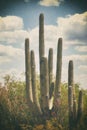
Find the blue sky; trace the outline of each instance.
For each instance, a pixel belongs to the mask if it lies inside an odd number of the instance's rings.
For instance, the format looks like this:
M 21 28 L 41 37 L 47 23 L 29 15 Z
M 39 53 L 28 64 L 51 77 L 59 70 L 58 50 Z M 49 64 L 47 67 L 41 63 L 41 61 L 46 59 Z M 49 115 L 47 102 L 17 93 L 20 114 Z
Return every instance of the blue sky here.
M 40 13 L 44 13 L 45 23 L 45 53 L 47 57 L 48 53 L 49 48 L 53 48 L 54 54 L 54 74 L 56 70 L 56 54 L 57 42 L 59 37 L 63 37 L 63 57 L 62 78 L 62 82 L 67 82 L 68 74 L 67 76 L 68 68 L 68 64 L 69 60 L 73 60 L 74 64 L 74 82 L 76 83 L 80 83 L 80 87 L 87 88 L 86 82 L 87 78 L 87 12 L 86 3 L 85 5 L 86 0 L 33 0 L 17 0 L 13 1 L 11 0 L 5 1 L 7 0 L 1 0 L 0 7 L 0 62 L 0 82 L 3 82 L 2 77 L 6 74 L 15 74 L 18 79 L 23 77 L 22 73 L 26 72 L 25 71 L 25 67 L 24 62 L 25 64 L 24 47 L 24 41 L 27 36 L 30 40 L 30 48 L 34 50 L 35 52 L 37 73 L 39 69 L 38 49 L 39 39 L 38 41 L 39 36 L 38 32 L 39 22 L 39 17 Z

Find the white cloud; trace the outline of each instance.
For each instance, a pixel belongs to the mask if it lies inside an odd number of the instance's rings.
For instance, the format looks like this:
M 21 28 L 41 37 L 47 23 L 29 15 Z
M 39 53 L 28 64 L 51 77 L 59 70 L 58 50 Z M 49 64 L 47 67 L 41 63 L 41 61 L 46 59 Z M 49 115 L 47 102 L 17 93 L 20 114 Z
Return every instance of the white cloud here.
M 72 60 L 75 61 L 79 61 L 83 62 L 87 61 L 87 55 L 85 55 L 75 54 L 75 55 L 71 54 L 73 55 L 63 56 L 63 60 L 66 61 Z
M 22 56 L 23 54 L 23 50 L 18 48 L 15 48 L 11 46 L 8 46 L 0 45 L 0 56 L 11 56 L 9 57 Z
M 75 49 L 76 50 L 80 52 L 87 52 L 87 46 L 76 46 Z
M 80 73 L 82 74 L 76 75 L 75 76 L 75 81 L 80 84 L 80 88 L 87 89 L 87 74 L 85 74 L 83 73 L 84 74 Z
M 58 27 L 59 31 L 60 31 L 62 36 L 66 39 L 69 40 L 73 40 L 74 43 L 74 40 L 78 40 L 79 38 L 79 42 L 81 40 L 82 41 L 86 41 L 87 39 L 87 32 L 86 34 L 87 30 L 87 12 L 85 12 L 81 14 L 68 15 L 67 17 L 63 18 L 64 17 L 60 17 L 57 19 Z
M 14 30 L 18 30 L 23 28 L 23 22 L 22 18 L 15 16 L 8 16 L 4 17 L 0 17 L 0 31 L 7 31 Z
M 60 4 L 63 0 L 40 0 L 39 4 L 43 6 L 59 6 Z
M 1 43 L 6 44 L 10 44 L 15 43 L 20 44 L 24 43 L 25 38 L 28 37 L 29 37 L 29 35 L 28 31 L 24 30 L 23 29 L 23 22 L 22 18 L 15 16 L 7 16 L 5 17 L 0 17 L 0 39 Z
M 16 30 L 14 31 L 6 31 L 0 32 L 0 41 L 8 44 L 16 43 L 21 44 L 23 41 L 24 43 L 25 38 L 28 37 L 29 37 L 29 33 L 27 31 L 23 30 Z
M 87 65 L 81 65 L 77 68 L 82 71 L 87 72 Z
M 55 51 L 56 51 L 58 39 L 60 36 L 58 33 L 59 33 L 57 27 L 58 26 L 50 25 L 45 25 L 44 30 L 45 30 L 44 35 L 45 39 L 45 43 L 46 55 L 47 53 L 49 48 L 53 48 L 54 50 Z M 38 50 L 39 44 L 39 28 L 37 27 L 33 29 L 29 32 L 30 41 L 30 45 L 32 49 Z M 68 46 L 66 46 L 65 43 L 63 49 L 67 49 Z
M 1 57 L 3 56 L 0 56 L 0 64 L 2 64 L 10 62 L 11 60 L 9 57 L 5 56 Z

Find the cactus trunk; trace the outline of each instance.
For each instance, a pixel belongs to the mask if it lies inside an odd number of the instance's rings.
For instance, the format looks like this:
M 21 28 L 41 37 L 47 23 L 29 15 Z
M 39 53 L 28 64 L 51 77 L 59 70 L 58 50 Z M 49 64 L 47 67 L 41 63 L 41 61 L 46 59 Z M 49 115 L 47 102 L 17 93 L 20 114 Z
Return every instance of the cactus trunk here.
M 68 86 L 68 99 L 69 111 L 69 129 L 72 130 L 73 126 L 73 95 L 72 86 Z
M 31 81 L 31 72 L 30 61 L 30 57 L 29 44 L 29 39 L 25 39 L 25 62 L 26 76 L 26 95 L 28 104 L 32 105 L 31 104 L 32 100 L 32 94 Z
M 79 93 L 78 104 L 78 110 L 77 121 L 79 121 L 82 115 L 83 107 L 82 92 L 80 89 Z
M 48 60 L 48 64 L 49 76 L 49 86 L 50 88 L 53 81 L 53 49 L 51 47 L 49 50 Z
M 44 15 L 42 14 L 40 14 L 39 19 L 39 57 L 41 60 L 41 57 L 44 57 L 45 50 L 44 49 Z
M 48 67 L 47 58 L 43 57 L 41 59 L 41 82 L 42 80 L 41 85 L 41 107 L 43 112 L 49 108 L 49 101 L 48 103 L 49 97 L 49 82 L 48 71 Z
M 72 105 L 74 104 L 75 106 L 74 102 L 75 103 L 73 99 L 73 96 L 75 98 L 73 94 L 73 61 L 71 61 L 73 60 L 69 61 L 68 72 L 68 97 L 69 111 L 69 126 L 70 130 L 73 128 L 73 116 L 74 118 L 73 112 L 73 108 L 76 107 Z M 75 113 L 74 112 L 74 114 L 75 114 Z
M 51 47 L 49 50 L 48 61 L 48 65 L 49 79 L 49 108 L 50 110 L 53 106 L 53 99 L 54 89 L 53 76 L 53 49 Z
M 74 100 L 73 103 L 73 119 L 74 127 L 76 127 L 77 123 L 77 107 L 76 100 Z
M 61 100 L 60 102 L 61 92 L 61 79 L 62 65 L 62 38 L 59 38 L 58 42 L 57 55 L 57 62 L 56 75 L 56 84 L 55 89 L 55 93 L 54 97 L 55 95 L 54 100 L 54 106 L 59 107 L 60 105 Z
M 69 65 L 68 74 L 68 86 L 73 86 L 73 61 L 71 61 L 73 60 L 69 61 Z
M 35 64 L 35 58 L 34 51 L 31 51 L 31 74 L 32 88 L 33 101 L 34 107 L 35 105 L 35 110 L 39 112 L 40 113 L 41 113 L 40 104 L 39 105 L 38 94 L 37 89 L 36 76 L 36 72 L 35 67 L 36 69 Z
M 44 56 L 44 15 L 42 14 L 40 14 L 39 19 L 39 56 L 40 70 L 40 88 L 41 102 L 40 103 L 42 111 L 44 111 L 44 107 L 46 107 L 45 104 L 46 106 L 46 101 L 45 98 L 46 100 L 45 94 L 47 94 L 43 92 L 46 91 L 46 87 L 44 81 L 44 68 L 43 64 L 47 63 L 45 62 L 47 61 L 43 58 Z

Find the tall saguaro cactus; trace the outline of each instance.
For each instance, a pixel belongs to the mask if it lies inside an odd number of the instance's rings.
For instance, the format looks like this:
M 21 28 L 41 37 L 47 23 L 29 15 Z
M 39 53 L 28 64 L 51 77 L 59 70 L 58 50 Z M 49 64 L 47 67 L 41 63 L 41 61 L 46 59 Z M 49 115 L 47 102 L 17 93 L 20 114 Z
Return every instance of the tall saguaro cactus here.
M 29 39 L 25 39 L 25 62 L 26 76 L 26 92 L 27 102 L 30 104 L 32 101 L 32 94 L 31 81 L 31 72 L 30 61 L 30 57 L 29 44 Z
M 60 112 L 61 106 L 60 108 L 61 102 L 61 82 L 62 64 L 62 38 L 59 38 L 58 41 L 57 52 L 57 56 L 56 75 L 56 80 L 54 84 L 53 77 L 53 50 L 51 47 L 49 50 L 48 61 L 46 57 L 44 57 L 45 53 L 44 40 L 44 15 L 42 14 L 40 14 L 39 19 L 39 56 L 40 74 L 40 101 L 39 103 L 39 98 L 37 92 L 36 73 L 35 58 L 34 51 L 30 51 L 32 52 L 30 54 L 29 45 L 29 39 L 25 39 L 25 60 L 26 78 L 26 93 L 27 101 L 29 105 L 29 107 L 32 113 L 37 116 L 37 115 L 41 115 L 37 117 L 43 117 L 43 119 L 50 119 L 48 118 L 52 115 L 57 117 L 58 116 L 58 112 Z M 82 114 L 82 91 L 79 92 L 78 108 L 78 112 L 77 113 L 75 94 L 74 82 L 73 65 L 73 61 L 71 60 L 69 61 L 68 72 L 68 98 L 69 116 L 69 126 L 70 130 L 73 130 L 77 124 L 78 121 Z M 35 110 L 32 110 L 33 109 Z M 42 115 L 44 116 L 41 116 Z
M 39 55 L 40 69 L 40 87 L 41 99 L 41 103 L 40 103 L 42 111 L 44 108 L 42 107 L 46 107 L 43 105 L 46 105 L 45 99 L 43 98 L 46 98 L 44 94 L 44 88 L 45 90 L 47 89 L 43 87 L 46 87 L 43 81 L 44 81 L 44 68 L 43 63 L 45 65 L 47 61 L 45 61 L 47 60 L 43 58 L 44 56 L 45 51 L 44 46 L 44 15 L 42 14 L 40 14 L 39 19 Z
M 62 38 L 59 38 L 58 42 L 57 53 L 57 62 L 56 75 L 56 80 L 55 91 L 54 104 L 57 105 L 57 108 L 60 104 L 61 90 L 61 79 L 62 65 Z

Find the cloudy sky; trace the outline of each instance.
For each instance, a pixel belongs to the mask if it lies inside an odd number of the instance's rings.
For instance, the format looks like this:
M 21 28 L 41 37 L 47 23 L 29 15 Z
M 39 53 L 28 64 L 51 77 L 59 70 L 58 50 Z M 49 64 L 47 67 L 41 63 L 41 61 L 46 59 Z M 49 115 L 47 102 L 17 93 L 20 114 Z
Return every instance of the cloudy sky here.
M 73 60 L 74 64 L 74 82 L 80 84 L 80 87 L 87 88 L 87 82 L 86 84 L 87 78 L 87 9 L 86 0 L 13 0 L 15 1 L 9 0 L 1 0 L 0 5 L 0 82 L 3 82 L 2 77 L 7 74 L 11 74 L 16 75 L 18 79 L 23 77 L 23 73 L 25 72 L 25 67 L 24 62 L 25 64 L 24 47 L 24 41 L 27 36 L 30 40 L 30 48 L 34 50 L 35 52 L 36 63 L 37 73 L 39 69 L 38 62 L 39 64 L 38 54 L 39 56 L 38 50 L 38 46 L 39 42 L 38 38 L 39 36 L 38 32 L 39 18 L 40 13 L 44 13 L 45 23 L 45 53 L 47 57 L 49 48 L 53 48 L 54 54 L 54 74 L 56 70 L 56 51 L 58 38 L 61 37 L 63 38 L 63 60 L 62 77 L 62 81 L 67 83 L 67 79 L 68 65 L 69 60 Z

